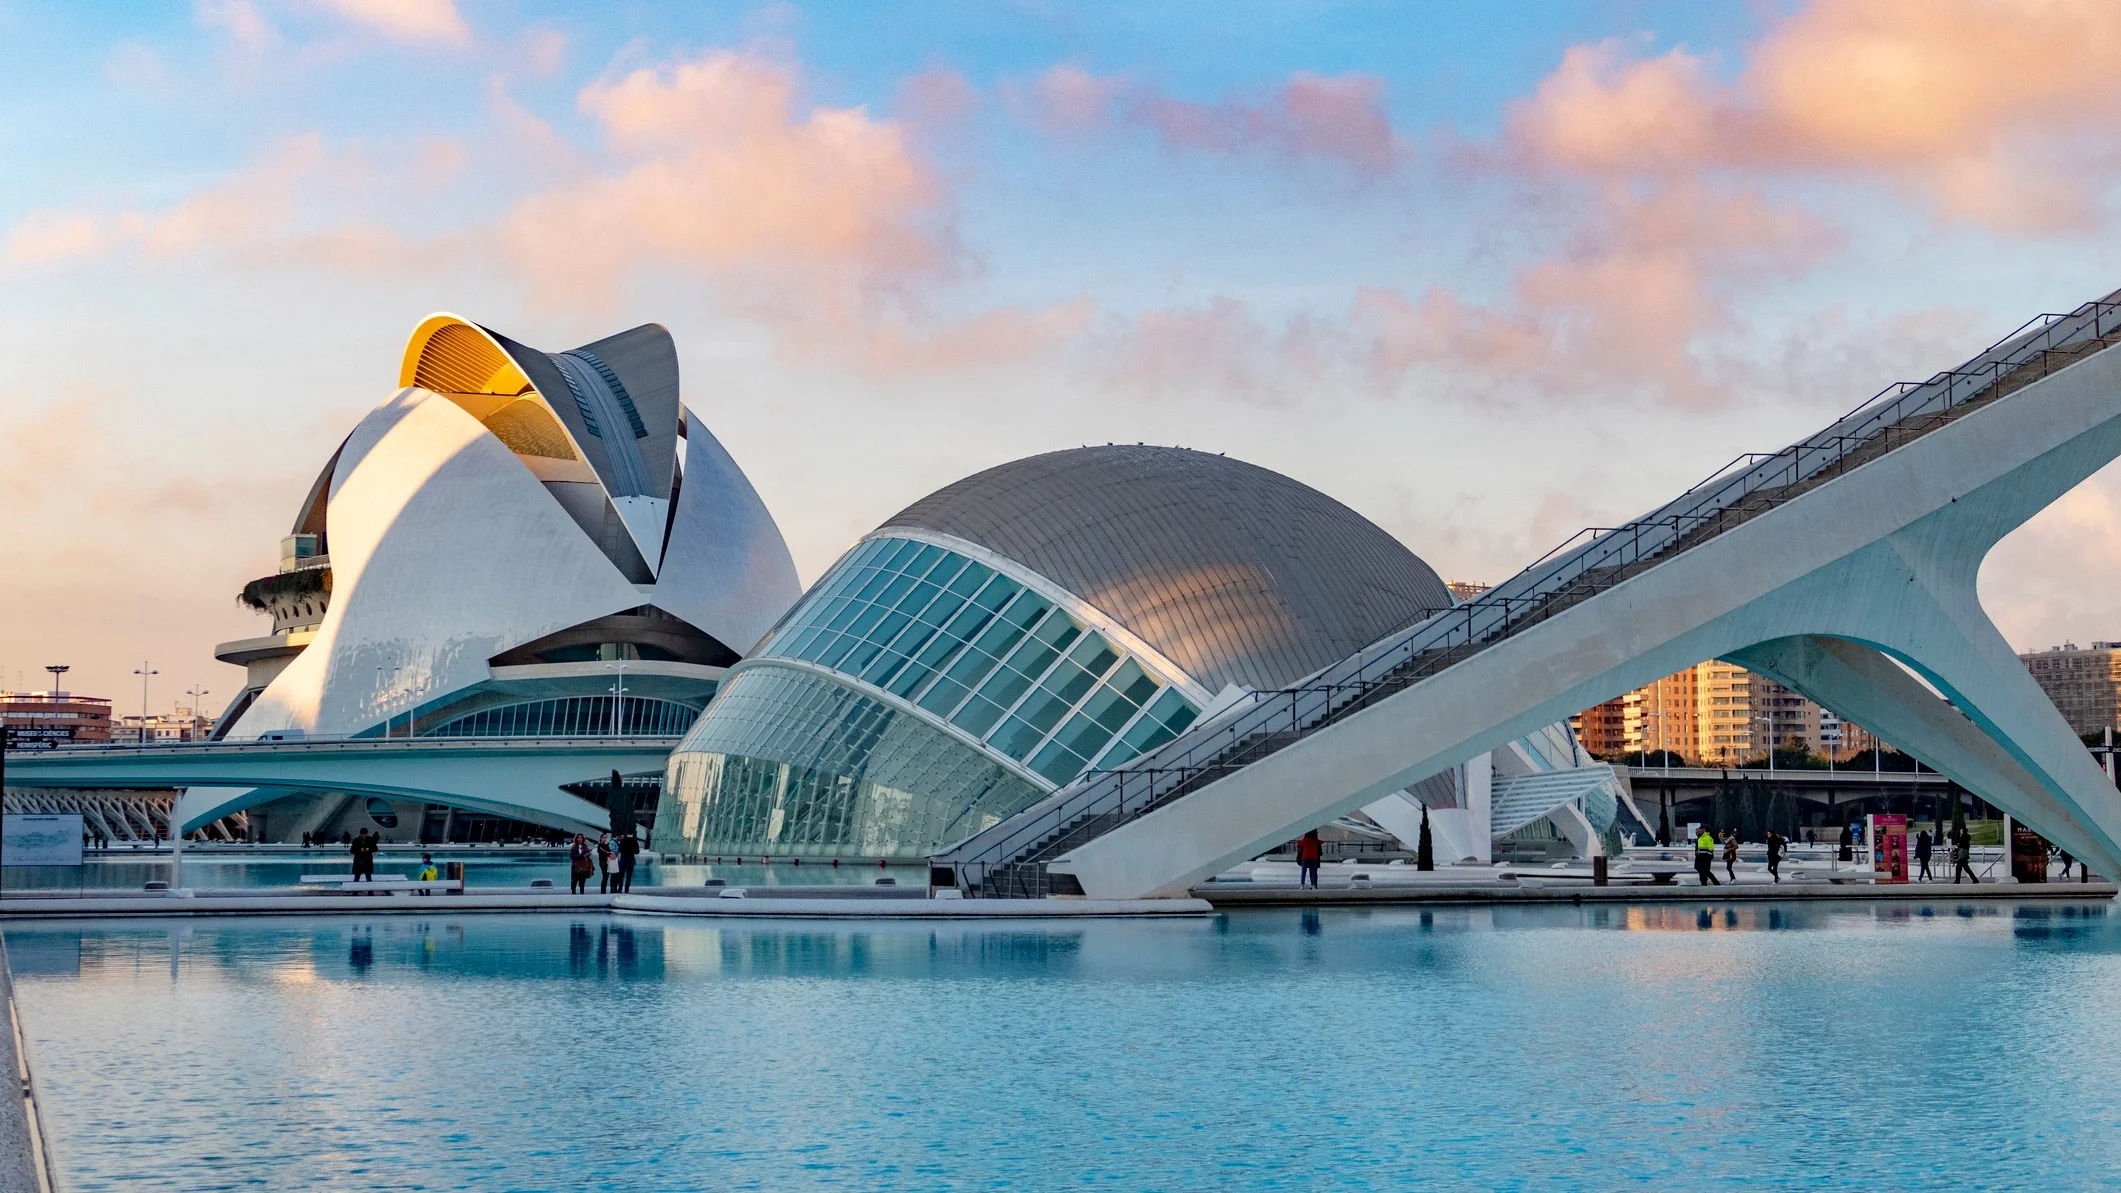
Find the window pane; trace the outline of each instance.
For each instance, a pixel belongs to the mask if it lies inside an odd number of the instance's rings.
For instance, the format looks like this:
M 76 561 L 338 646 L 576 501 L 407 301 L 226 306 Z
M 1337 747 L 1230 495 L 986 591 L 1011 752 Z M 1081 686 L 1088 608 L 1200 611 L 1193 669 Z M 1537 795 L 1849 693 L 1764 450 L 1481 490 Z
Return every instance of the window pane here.
M 979 695 L 973 695 L 952 719 L 953 723 L 975 736 L 983 735 L 1001 716 L 1005 709 Z
M 991 746 L 1012 758 L 1020 760 L 1044 737 L 1043 731 L 1026 723 L 1018 717 L 1011 716 L 988 742 Z
M 891 571 L 903 571 L 902 564 L 912 559 L 920 549 L 921 545 L 911 540 L 899 539 L 889 541 L 894 545 L 891 554 L 880 558 L 878 566 Z
M 1062 746 L 1057 741 L 1048 743 L 1029 764 L 1032 770 L 1057 785 L 1064 785 L 1084 769 L 1084 760 Z
M 949 590 L 962 597 L 968 597 L 979 590 L 994 574 L 992 570 L 978 563 L 967 560 L 963 571 L 948 583 Z

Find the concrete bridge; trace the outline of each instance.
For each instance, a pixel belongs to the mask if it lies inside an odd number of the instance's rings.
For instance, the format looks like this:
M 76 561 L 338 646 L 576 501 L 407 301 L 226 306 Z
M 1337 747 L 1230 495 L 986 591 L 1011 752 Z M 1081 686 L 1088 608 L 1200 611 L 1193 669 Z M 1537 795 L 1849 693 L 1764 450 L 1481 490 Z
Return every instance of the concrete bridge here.
M 1175 894 L 1236 862 L 1539 727 L 1708 658 L 1726 659 L 1776 680 L 1848 718 L 2036 830 L 2104 875 L 2121 874 L 2121 795 L 2038 687 L 1978 602 L 1975 576 L 1993 544 L 2121 454 L 2121 352 L 2121 292 L 2063 315 L 2043 316 L 1961 367 L 1893 388 L 1817 434 L 1773 454 L 1744 456 L 1696 488 L 1629 525 L 1594 531 L 1475 600 L 1374 645 L 1291 689 L 1265 694 L 1122 768 L 1090 777 L 935 858 L 969 889 L 1079 889 L 1096 898 Z
M 9 788 L 183 789 L 176 815 L 184 832 L 292 792 L 313 791 L 420 801 L 527 821 L 566 831 L 595 831 L 608 827 L 608 813 L 596 804 L 561 790 L 562 784 L 607 778 L 609 773 L 661 772 L 676 738 L 508 738 L 496 737 L 207 742 L 141 746 L 78 747 L 8 753 L 5 778 Z

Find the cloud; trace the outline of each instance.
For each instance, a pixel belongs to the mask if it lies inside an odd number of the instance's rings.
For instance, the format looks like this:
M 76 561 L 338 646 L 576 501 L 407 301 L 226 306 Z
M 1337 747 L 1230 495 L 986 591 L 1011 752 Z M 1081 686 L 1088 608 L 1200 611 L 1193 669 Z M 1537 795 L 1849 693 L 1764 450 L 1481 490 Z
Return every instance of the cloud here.
M 1838 244 L 1834 230 L 1796 210 L 1775 207 L 1757 193 L 1724 193 L 1682 182 L 1643 195 L 1617 187 L 1604 193 L 1565 251 L 1518 267 L 1506 298 L 1486 305 L 1470 303 L 1451 289 L 1433 286 L 1414 299 L 1395 289 L 1367 288 L 1358 293 L 1355 323 L 1372 345 L 1371 370 L 1385 378 L 1427 365 L 1450 365 L 1463 375 L 1518 387 L 1559 388 L 1575 394 L 1616 388 L 1684 406 L 1714 406 L 1731 397 L 1727 373 L 1705 341 L 1737 330 L 1729 290 L 1740 280 L 1794 275 Z
M 71 260 L 129 253 L 164 262 L 205 256 L 257 267 L 320 267 L 370 273 L 403 270 L 431 258 L 438 246 L 415 247 L 385 225 L 346 215 L 379 191 L 395 191 L 405 173 L 376 167 L 358 148 L 334 152 L 313 132 L 281 141 L 249 166 L 166 207 L 105 212 L 47 209 L 32 211 L 7 234 L 5 261 L 16 266 L 47 266 Z M 431 139 L 419 145 L 412 161 L 433 173 L 451 169 L 461 160 L 458 146 Z
M 918 127 L 935 128 L 956 124 L 971 114 L 978 107 L 978 93 L 961 74 L 944 66 L 935 66 L 910 77 L 899 86 L 895 109 L 903 119 Z
M 223 32 L 249 51 L 267 50 L 278 43 L 278 32 L 252 0 L 194 0 L 194 15 L 203 26 Z
M 641 70 L 583 90 L 577 106 L 603 130 L 612 163 L 603 172 L 524 198 L 500 219 L 496 238 L 506 256 L 541 284 L 604 297 L 634 268 L 691 269 L 732 284 L 755 282 L 766 291 L 794 284 L 787 301 L 852 301 L 862 292 L 897 287 L 947 270 L 954 256 L 947 191 L 909 145 L 904 127 L 854 108 L 797 109 L 797 74 L 792 66 L 725 50 L 659 70 Z
M 471 32 L 452 0 L 321 0 L 325 7 L 347 20 L 371 29 L 393 39 L 407 42 L 461 45 L 471 42 Z
M 1049 68 L 1026 88 L 1018 84 L 1011 92 L 1016 106 L 1046 131 L 1068 135 L 1133 127 L 1151 132 L 1165 148 L 1236 156 L 1263 154 L 1288 160 L 1319 159 L 1336 161 L 1363 175 L 1377 175 L 1392 169 L 1405 154 L 1384 107 L 1384 81 L 1367 75 L 1325 76 L 1299 71 L 1265 94 L 1228 96 L 1210 104 L 1175 97 L 1154 86 L 1115 76 L 1097 76 L 1072 63 Z
M 1745 67 L 1725 81 L 1717 59 L 1679 50 L 1639 59 L 1622 40 L 1573 47 L 1533 95 L 1513 108 L 1508 120 L 1512 146 L 1533 165 L 1595 175 L 1660 176 L 1717 169 L 1834 173 L 1883 178 L 1912 189 L 1943 216 L 2019 233 L 2081 229 L 2095 221 L 2097 194 L 2082 168 L 2086 148 L 2121 115 L 2121 95 L 2110 86 L 2111 64 L 2121 56 L 2121 7 L 2032 0 L 1817 0 L 1776 22 L 1745 54 Z

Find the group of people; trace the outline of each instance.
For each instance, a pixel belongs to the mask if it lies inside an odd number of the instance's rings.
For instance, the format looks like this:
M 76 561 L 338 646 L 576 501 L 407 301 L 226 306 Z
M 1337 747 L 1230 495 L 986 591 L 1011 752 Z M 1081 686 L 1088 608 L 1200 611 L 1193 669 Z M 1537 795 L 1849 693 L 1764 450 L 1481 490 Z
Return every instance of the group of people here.
M 1931 860 L 1936 843 L 1940 838 L 1949 841 L 1953 866 L 1952 882 L 1956 884 L 1963 878 L 1978 885 L 1981 880 L 1971 867 L 1971 834 L 1962 822 L 1950 833 L 1933 837 L 1928 829 L 1919 830 L 1912 845 L 1917 866 L 1917 881 L 1935 881 L 1931 872 Z
M 1700 885 L 1722 885 L 1724 881 L 1713 874 L 1714 863 L 1720 853 L 1729 882 L 1736 883 L 1735 864 L 1738 858 L 1740 842 L 1737 831 L 1727 830 L 1719 837 L 1704 825 L 1695 841 L 1695 868 Z M 1788 838 L 1771 829 L 1766 833 L 1766 861 L 1771 880 L 1780 883 L 1780 867 L 1790 843 Z
M 626 893 L 630 890 L 641 844 L 637 834 L 629 832 L 615 837 L 610 832 L 601 832 L 593 845 L 582 833 L 576 833 L 569 849 L 571 893 L 586 894 L 586 881 L 593 874 L 600 875 L 600 894 Z

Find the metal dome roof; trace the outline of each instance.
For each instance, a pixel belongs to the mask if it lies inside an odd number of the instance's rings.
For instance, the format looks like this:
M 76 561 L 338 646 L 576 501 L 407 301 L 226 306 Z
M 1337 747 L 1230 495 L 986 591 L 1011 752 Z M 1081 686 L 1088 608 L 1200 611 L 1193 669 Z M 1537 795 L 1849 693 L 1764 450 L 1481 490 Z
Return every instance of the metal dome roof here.
M 1212 691 L 1234 682 L 1264 689 L 1286 685 L 1428 613 L 1450 607 L 1453 600 L 1435 572 L 1391 535 L 1339 502 L 1286 476 L 1227 457 L 1180 448 L 1110 445 L 1053 452 L 1006 463 L 947 486 L 901 511 L 883 528 L 920 528 L 964 539 L 1024 565 L 1074 593 L 1148 642 Z

